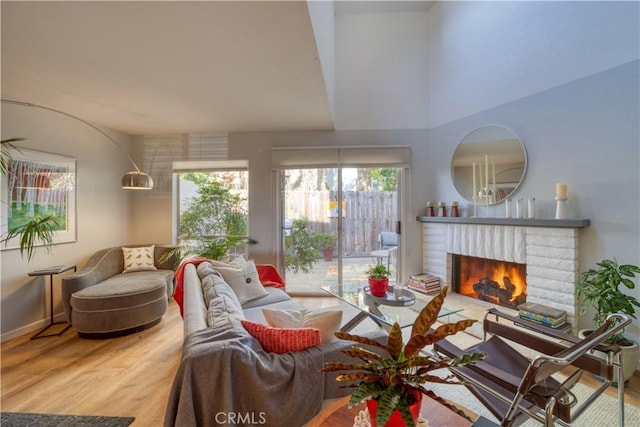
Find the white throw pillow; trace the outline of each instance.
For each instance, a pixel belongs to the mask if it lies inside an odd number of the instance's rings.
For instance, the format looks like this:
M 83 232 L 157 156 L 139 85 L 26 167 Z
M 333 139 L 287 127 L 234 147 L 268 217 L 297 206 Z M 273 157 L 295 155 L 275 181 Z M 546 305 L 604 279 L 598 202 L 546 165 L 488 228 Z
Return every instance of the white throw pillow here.
M 262 297 L 268 295 L 259 279 L 258 273 L 254 261 L 251 260 L 247 261 L 243 257 L 239 257 L 228 263 L 217 261 L 210 261 L 214 268 L 221 273 L 224 279 L 229 285 L 237 296 L 240 304 L 244 304 L 248 302 Z
M 139 271 L 157 270 L 154 263 L 154 252 L 155 244 L 147 247 L 138 247 L 132 248 L 122 247 L 124 262 L 124 273 Z
M 320 330 L 321 338 L 321 343 L 325 343 L 330 342 L 335 339 L 334 333 L 340 329 L 342 318 L 342 311 L 334 309 L 313 310 L 294 310 L 274 309 L 264 308 L 262 311 L 266 321 L 270 326 L 280 328 L 315 328 Z

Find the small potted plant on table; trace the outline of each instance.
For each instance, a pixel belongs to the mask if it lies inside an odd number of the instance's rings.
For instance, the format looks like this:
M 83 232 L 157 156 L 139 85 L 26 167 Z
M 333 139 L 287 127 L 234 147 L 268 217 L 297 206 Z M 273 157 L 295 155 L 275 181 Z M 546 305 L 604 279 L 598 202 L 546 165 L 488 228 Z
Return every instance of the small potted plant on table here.
M 384 264 L 377 264 L 367 269 L 368 278 L 368 282 L 371 294 L 378 297 L 384 297 L 388 291 L 388 287 L 389 277 L 391 273 Z
M 439 402 L 465 418 L 469 418 L 466 414 L 424 386 L 428 383 L 462 384 L 451 375 L 444 378 L 432 374 L 431 371 L 450 367 L 473 364 L 483 359 L 485 355 L 481 353 L 466 355 L 454 359 L 424 355 L 420 353 L 424 347 L 470 327 L 476 320 L 463 320 L 453 323 L 448 323 L 432 329 L 445 298 L 448 287 L 444 287 L 437 296 L 432 299 L 418 315 L 412 327 L 410 339 L 404 345 L 401 328 L 398 323 L 393 324 L 386 344 L 369 338 L 342 332 L 335 332 L 336 337 L 381 350 L 387 357 L 358 345 L 341 351 L 349 356 L 360 360 L 359 363 L 326 362 L 322 372 L 340 372 L 336 381 L 357 382 L 351 386 L 355 388 L 348 403 L 349 408 L 366 401 L 372 426 L 415 426 L 419 413 L 423 394 Z
M 593 320 L 598 327 L 603 323 L 608 315 L 612 313 L 624 313 L 636 319 L 635 307 L 640 307 L 640 303 L 635 297 L 626 294 L 620 289 L 621 285 L 633 290 L 635 286 L 633 280 L 636 274 L 640 273 L 640 267 L 633 265 L 625 264 L 621 265 L 615 260 L 605 259 L 596 264 L 597 268 L 590 269 L 582 273 L 580 282 L 576 288 L 578 298 L 583 299 L 579 314 L 584 314 L 588 308 L 595 308 Z M 624 381 L 628 380 L 637 368 L 640 353 L 638 343 L 622 335 L 618 335 L 610 338 L 606 343 L 619 345 L 622 349 L 623 371 Z M 585 329 L 580 331 L 580 335 L 584 337 L 594 330 Z

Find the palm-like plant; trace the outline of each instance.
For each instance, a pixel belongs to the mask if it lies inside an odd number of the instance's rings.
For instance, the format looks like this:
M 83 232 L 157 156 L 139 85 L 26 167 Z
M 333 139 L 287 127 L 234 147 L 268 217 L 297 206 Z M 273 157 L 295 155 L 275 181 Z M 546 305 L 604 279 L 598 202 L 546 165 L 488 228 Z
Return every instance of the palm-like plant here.
M 466 414 L 447 401 L 439 397 L 431 390 L 425 388 L 425 383 L 461 384 L 454 376 L 442 377 L 432 374 L 432 371 L 449 367 L 473 364 L 483 359 L 485 355 L 481 353 L 475 353 L 452 359 L 420 354 L 422 349 L 471 326 L 477 320 L 463 320 L 453 323 L 447 323 L 432 329 L 445 298 L 448 287 L 444 287 L 436 297 L 431 300 L 419 314 L 413 325 L 410 338 L 405 346 L 403 341 L 401 328 L 397 322 L 392 326 L 386 344 L 369 338 L 342 332 L 334 333 L 339 338 L 382 349 L 390 356 L 384 357 L 377 353 L 356 345 L 342 352 L 361 361 L 358 363 L 326 362 L 322 372 L 341 372 L 336 381 L 357 382 L 349 386 L 355 387 L 348 404 L 350 408 L 370 399 L 378 400 L 375 422 L 382 427 L 391 416 L 394 410 L 398 409 L 407 426 L 416 426 L 408 406 L 416 400 L 416 393 L 423 393 L 467 418 Z
M 40 241 L 47 251 L 50 253 L 54 235 L 54 232 L 59 224 L 55 216 L 51 215 L 41 217 L 36 215 L 25 224 L 10 229 L 2 240 L 5 244 L 11 239 L 17 236 L 20 236 L 20 254 L 27 257 L 27 263 L 31 260 L 35 252 L 36 246 Z
M 13 159 L 12 151 L 19 151 L 19 149 L 14 143 L 26 140 L 24 138 L 20 137 L 1 140 L 0 143 L 0 174 L 6 175 L 8 171 L 8 166 L 9 162 Z

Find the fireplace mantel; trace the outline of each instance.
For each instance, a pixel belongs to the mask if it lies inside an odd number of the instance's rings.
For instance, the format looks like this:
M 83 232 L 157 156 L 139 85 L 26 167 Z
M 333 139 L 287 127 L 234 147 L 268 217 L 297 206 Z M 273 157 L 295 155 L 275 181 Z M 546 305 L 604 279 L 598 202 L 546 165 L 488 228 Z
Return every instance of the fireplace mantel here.
M 583 228 L 590 225 L 590 219 L 535 219 L 487 217 L 441 217 L 419 216 L 417 220 L 424 223 L 440 223 L 463 224 L 494 225 L 504 225 L 515 226 L 536 227 L 559 228 Z

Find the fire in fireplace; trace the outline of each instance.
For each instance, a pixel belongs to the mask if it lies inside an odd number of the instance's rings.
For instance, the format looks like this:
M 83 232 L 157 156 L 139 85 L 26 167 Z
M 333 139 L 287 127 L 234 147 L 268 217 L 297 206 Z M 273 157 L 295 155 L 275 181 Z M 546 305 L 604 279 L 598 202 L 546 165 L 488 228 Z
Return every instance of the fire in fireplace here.
M 453 291 L 469 297 L 475 298 L 511 308 L 515 308 L 526 301 L 526 265 L 517 263 L 481 258 L 459 255 L 453 255 L 452 272 Z

